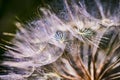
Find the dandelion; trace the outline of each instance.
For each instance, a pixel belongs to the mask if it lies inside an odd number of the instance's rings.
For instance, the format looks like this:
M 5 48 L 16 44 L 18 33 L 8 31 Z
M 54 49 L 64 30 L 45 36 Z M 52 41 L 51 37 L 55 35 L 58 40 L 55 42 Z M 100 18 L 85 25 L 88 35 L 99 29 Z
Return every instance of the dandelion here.
M 40 12 L 41 11 L 43 15 L 40 19 L 31 21 L 27 24 L 23 24 L 18 22 L 16 22 L 16 26 L 18 27 L 18 30 L 14 36 L 13 40 L 10 42 L 13 46 L 9 46 L 1 44 L 0 46 L 6 50 L 4 56 L 7 58 L 1 63 L 1 67 L 4 67 L 8 69 L 1 71 L 8 74 L 0 75 L 1 80 L 54 80 L 113 80 L 120 79 L 120 44 L 120 37 L 119 39 L 120 31 L 119 33 L 120 21 L 119 16 L 120 4 L 116 7 L 112 7 L 110 1 L 109 3 L 105 2 L 104 3 L 100 0 L 94 0 L 94 5 L 91 6 L 87 5 L 88 1 L 86 0 L 69 0 L 71 1 L 66 0 L 62 0 L 63 4 L 63 9 L 64 10 L 59 13 L 52 11 L 52 9 L 40 8 Z M 12 35 L 9 33 L 4 33 L 7 35 Z M 114 12 L 110 11 L 115 8 Z M 88 8 L 92 8 L 89 11 Z M 120 3 L 120 1 L 117 2 Z

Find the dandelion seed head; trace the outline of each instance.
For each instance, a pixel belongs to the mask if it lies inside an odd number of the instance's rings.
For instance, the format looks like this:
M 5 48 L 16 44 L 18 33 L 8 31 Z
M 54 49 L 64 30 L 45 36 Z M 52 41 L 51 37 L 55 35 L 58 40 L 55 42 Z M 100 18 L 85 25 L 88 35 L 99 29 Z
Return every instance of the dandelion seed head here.
M 4 47 L 9 49 L 5 52 L 5 56 L 10 56 L 14 58 L 14 61 L 3 61 L 2 65 L 6 65 L 10 67 L 10 72 L 11 73 L 6 76 L 1 76 L 0 74 L 0 77 L 7 77 L 7 80 L 10 76 L 13 80 L 13 76 L 15 75 L 19 76 L 14 79 L 21 79 L 26 80 L 24 79 L 29 78 L 32 76 L 37 76 L 35 80 L 45 80 L 53 78 L 52 79 L 52 80 L 56 79 L 60 80 L 66 78 L 64 79 L 71 80 L 96 80 L 94 79 L 100 80 L 103 78 L 105 73 L 107 73 L 107 70 L 112 69 L 112 67 L 107 65 L 106 61 L 109 61 L 110 65 L 115 65 L 118 63 L 114 64 L 113 62 L 119 62 L 119 61 L 118 57 L 114 57 L 113 60 L 110 59 L 112 55 L 115 56 L 113 53 L 120 47 L 118 45 L 115 50 L 109 50 L 109 48 L 104 51 L 98 46 L 106 43 L 104 42 L 111 38 L 104 37 L 104 35 L 112 32 L 111 30 L 110 32 L 110 27 L 120 25 L 119 21 L 120 22 L 118 18 L 113 16 L 108 17 L 105 13 L 100 1 L 95 0 L 96 5 L 99 12 L 99 14 L 96 13 L 98 12 L 92 11 L 94 13 L 89 13 L 87 9 L 87 7 L 85 3 L 80 1 L 78 4 L 76 0 L 72 0 L 70 1 L 64 0 L 63 7 L 63 11 L 57 14 L 50 9 L 51 10 L 44 8 L 39 8 L 42 13 L 42 18 L 38 19 L 32 21 L 27 24 L 23 24 L 18 22 L 15 23 L 18 29 L 15 36 L 11 42 L 13 43 L 13 46 L 6 46 Z M 110 42 L 108 46 L 112 49 L 114 47 L 110 45 L 117 44 L 117 42 L 114 43 L 113 41 L 116 40 L 117 33 L 115 32 L 113 37 L 112 35 Z M 90 14 L 96 14 L 102 18 L 97 18 L 94 16 Z M 43 68 L 43 72 L 40 71 L 39 74 L 36 74 L 38 70 Z M 19 71 L 15 71 L 16 68 Z M 105 54 L 104 55 L 105 52 L 109 52 Z M 108 68 L 104 67 L 107 66 Z M 97 74 L 97 76 L 94 75 Z M 105 68 L 106 70 L 103 69 Z M 44 70 L 47 69 L 49 70 Z

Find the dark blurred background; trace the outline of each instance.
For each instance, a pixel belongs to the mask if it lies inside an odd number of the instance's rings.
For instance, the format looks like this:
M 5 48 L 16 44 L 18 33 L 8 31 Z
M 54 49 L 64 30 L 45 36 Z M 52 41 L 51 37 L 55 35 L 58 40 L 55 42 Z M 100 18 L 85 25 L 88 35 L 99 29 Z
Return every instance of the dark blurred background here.
M 42 6 L 42 0 L 0 0 L 0 44 L 1 42 L 2 44 L 1 39 L 10 40 L 11 38 L 11 37 L 3 35 L 3 32 L 6 32 L 15 33 L 16 29 L 15 25 L 14 24 L 15 20 L 16 22 L 16 17 L 20 17 L 19 18 L 22 22 L 26 21 L 30 19 L 30 16 L 32 16 L 36 13 L 34 13 L 35 8 L 36 10 L 38 6 Z M 0 53 L 3 53 L 3 49 L 0 48 Z
M 4 32 L 14 31 L 14 27 L 13 22 L 14 22 L 16 18 L 15 19 L 16 16 L 20 18 L 21 21 L 25 21 L 29 19 L 30 17 L 31 16 L 35 14 L 34 11 L 38 6 L 42 6 L 42 0 L 0 0 L 0 32 L 6 31 Z M 0 34 L 0 38 L 2 35 L 3 34 Z

